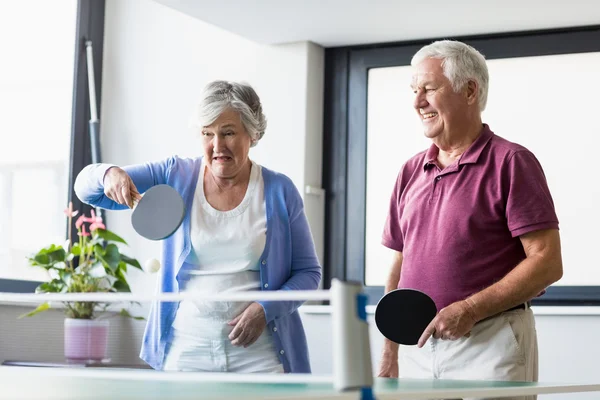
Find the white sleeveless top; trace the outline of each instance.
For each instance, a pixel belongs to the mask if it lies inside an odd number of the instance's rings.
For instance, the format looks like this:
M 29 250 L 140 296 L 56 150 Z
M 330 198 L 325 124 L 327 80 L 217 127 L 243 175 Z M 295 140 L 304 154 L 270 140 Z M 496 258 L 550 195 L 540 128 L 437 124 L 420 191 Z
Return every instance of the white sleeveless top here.
M 186 261 L 199 267 L 189 272 L 196 275 L 222 275 L 246 271 L 259 271 L 258 262 L 265 246 L 266 240 L 266 211 L 264 197 L 264 185 L 260 166 L 252 162 L 249 183 L 244 198 L 236 208 L 228 211 L 220 211 L 213 208 L 206 199 L 203 185 L 206 166 L 202 165 L 197 184 L 191 215 L 190 236 L 192 249 Z M 256 286 L 250 289 L 258 289 L 260 285 L 259 279 Z
M 242 202 L 234 210 L 220 211 L 215 209 L 207 202 L 204 190 L 204 178 L 206 166 L 203 162 L 198 179 L 191 212 L 190 231 L 191 250 L 178 275 L 181 292 L 198 292 L 203 294 L 260 290 L 259 261 L 266 243 L 266 210 L 264 196 L 264 183 L 260 166 L 252 162 L 249 184 Z M 239 348 L 231 345 L 228 336 L 232 329 L 227 323 L 240 314 L 252 302 L 181 301 L 173 325 L 172 337 L 165 362 L 165 370 L 233 371 L 238 372 L 283 372 L 268 327 L 255 343 L 247 348 Z M 243 367 L 233 365 L 229 360 L 244 359 Z M 221 353 L 223 357 L 216 357 L 216 353 Z

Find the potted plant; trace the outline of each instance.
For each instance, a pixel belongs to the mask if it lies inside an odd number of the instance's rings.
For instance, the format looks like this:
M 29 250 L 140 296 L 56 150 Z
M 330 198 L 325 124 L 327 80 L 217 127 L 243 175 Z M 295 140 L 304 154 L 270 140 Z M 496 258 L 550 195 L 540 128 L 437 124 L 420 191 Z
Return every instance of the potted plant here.
M 39 285 L 36 289 L 36 293 L 79 293 L 102 292 L 131 292 L 126 277 L 127 265 L 142 269 L 138 261 L 121 253 L 117 244 L 128 245 L 121 237 L 106 229 L 101 217 L 96 215 L 92 209 L 89 217 L 82 214 L 75 223 L 78 239 L 74 244 L 72 240 L 72 219 L 78 214 L 70 203 L 64 211 L 68 219 L 68 241 L 63 245 L 53 244 L 28 257 L 29 265 L 47 270 L 51 279 Z M 108 308 L 110 304 L 94 302 L 76 302 L 64 302 L 66 318 L 64 324 L 64 348 L 66 360 L 80 362 L 101 362 L 107 358 L 108 329 L 110 324 L 107 319 L 98 318 L 100 314 Z M 29 317 L 51 308 L 49 302 L 44 302 L 34 310 L 20 317 Z M 138 319 L 143 317 L 132 317 L 127 310 L 123 309 L 121 315 Z

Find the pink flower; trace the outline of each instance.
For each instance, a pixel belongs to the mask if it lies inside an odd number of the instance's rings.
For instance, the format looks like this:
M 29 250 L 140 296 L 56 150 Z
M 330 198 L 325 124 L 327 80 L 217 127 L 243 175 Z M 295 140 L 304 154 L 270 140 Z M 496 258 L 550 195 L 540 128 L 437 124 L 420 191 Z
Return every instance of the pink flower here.
M 90 233 L 87 232 L 85 226 L 86 225 L 82 225 L 81 232 L 79 235 L 85 237 L 90 236 Z
M 83 225 L 84 222 L 87 222 L 87 218 L 82 214 L 77 220 L 75 225 L 77 229 L 80 229 Z
M 91 218 L 86 222 L 99 223 L 101 224 L 103 222 L 101 216 L 96 216 L 94 210 L 92 209 L 90 213 L 91 214 Z
M 105 225 L 101 222 L 95 222 L 91 224 L 89 228 L 91 232 L 97 229 L 106 229 Z M 101 221 L 101 218 L 100 219 Z
M 91 217 L 87 217 L 83 214 L 77 219 L 76 224 L 76 228 L 78 229 L 85 223 L 98 224 L 102 224 L 102 219 L 100 216 L 96 216 L 94 210 L 91 210 L 90 215 L 91 213 Z
M 68 208 L 64 209 L 64 214 L 71 218 L 76 216 L 78 214 L 78 210 L 73 211 L 73 206 L 72 202 L 69 202 Z

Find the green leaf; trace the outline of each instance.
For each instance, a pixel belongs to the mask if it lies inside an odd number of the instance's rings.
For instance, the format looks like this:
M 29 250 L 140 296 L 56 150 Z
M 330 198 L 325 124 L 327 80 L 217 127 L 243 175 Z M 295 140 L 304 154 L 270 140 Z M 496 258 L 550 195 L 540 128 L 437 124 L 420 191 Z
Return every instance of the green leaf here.
M 115 266 L 115 269 L 121 260 L 121 255 L 117 246 L 118 245 L 112 244 L 108 244 L 105 250 L 105 258 L 110 264 Z
M 59 276 L 62 281 L 63 281 L 66 286 L 70 285 L 72 273 L 66 270 L 60 270 L 59 272 Z
M 127 245 L 127 242 L 123 239 L 114 233 L 108 230 L 100 229 L 98 229 L 94 231 L 96 235 L 107 241 L 110 241 L 122 243 Z
M 118 247 L 114 244 L 108 244 L 104 250 L 100 245 L 94 246 L 94 252 L 97 258 L 100 259 L 105 266 L 108 266 L 113 273 L 117 270 L 119 262 L 121 261 L 121 256 Z
M 126 277 L 123 270 L 121 269 L 117 269 L 115 275 L 117 280 L 113 283 L 113 286 L 116 291 L 121 292 L 131 292 L 130 286 L 128 285 Z
M 66 259 L 66 253 L 64 249 L 60 246 L 52 245 L 48 247 L 41 250 L 31 258 L 29 258 L 30 264 L 33 266 L 39 266 L 45 268 L 45 269 L 54 268 L 54 264 L 59 263 L 64 263 Z
M 126 309 L 121 309 L 121 310 L 119 314 L 124 317 L 132 318 L 136 320 L 145 320 L 145 318 L 140 316 L 135 316 L 137 317 L 132 316 Z
M 140 264 L 136 259 L 132 258 L 129 257 L 123 254 L 121 254 L 121 260 L 128 264 L 141 270 L 142 270 L 142 268 Z
M 118 265 L 117 270 L 123 271 L 125 274 L 127 271 L 127 264 L 125 262 L 121 261 Z
M 43 283 L 38 286 L 35 291 L 37 293 L 58 293 L 62 291 L 65 286 L 65 284 L 62 280 L 58 279 L 53 279 L 52 281 Z
M 73 255 L 77 256 L 81 255 L 81 248 L 78 243 L 77 243 L 72 246 L 70 251 Z
M 116 291 L 119 292 L 131 292 L 131 290 L 127 282 L 123 280 L 119 279 L 120 280 L 115 281 L 113 286 Z
M 66 263 L 64 262 L 58 262 L 54 264 L 53 268 L 54 268 L 60 271 L 65 269 L 66 267 Z
M 125 272 L 124 270 L 119 268 L 119 269 L 116 270 L 115 277 L 118 279 L 116 280 L 120 280 L 124 282 L 128 282 L 127 281 L 126 277 L 124 273 Z
M 40 304 L 35 310 L 34 310 L 28 313 L 18 316 L 18 320 L 19 319 L 26 317 L 30 317 L 35 315 L 39 313 L 47 310 L 51 308 L 49 303 L 47 302 Z

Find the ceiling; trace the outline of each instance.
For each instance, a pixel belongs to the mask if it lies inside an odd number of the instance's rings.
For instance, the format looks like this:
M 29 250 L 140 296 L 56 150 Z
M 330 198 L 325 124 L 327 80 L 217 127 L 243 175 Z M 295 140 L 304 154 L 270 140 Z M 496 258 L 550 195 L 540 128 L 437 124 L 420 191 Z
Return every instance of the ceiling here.
M 302 41 L 311 41 L 325 47 L 391 42 L 465 35 L 556 28 L 600 24 L 600 0 L 430 0 L 421 2 L 398 0 L 244 0 L 154 0 L 160 3 L 253 41 L 264 44 L 278 44 Z

